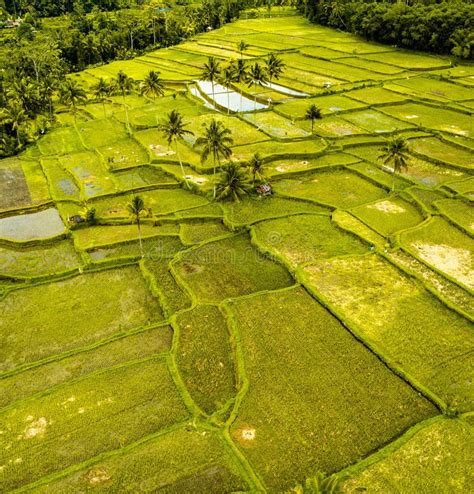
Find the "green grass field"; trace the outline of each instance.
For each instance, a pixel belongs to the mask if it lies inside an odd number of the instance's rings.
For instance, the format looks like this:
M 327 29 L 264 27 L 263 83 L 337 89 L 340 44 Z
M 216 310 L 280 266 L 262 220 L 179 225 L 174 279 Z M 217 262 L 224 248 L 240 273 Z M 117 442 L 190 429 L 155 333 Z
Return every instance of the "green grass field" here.
M 444 400 L 465 411 L 472 408 L 472 396 L 468 374 L 473 362 L 468 350 L 473 347 L 474 341 L 468 320 L 446 307 L 437 299 L 387 262 L 375 255 L 360 257 L 320 261 L 304 270 L 311 287 L 348 322 L 353 325 L 355 331 L 384 355 L 391 364 L 402 369 L 423 385 L 432 390 Z M 397 297 L 389 297 L 388 292 L 397 293 Z
M 239 20 L 188 38 L 183 43 L 68 75 L 87 90 L 87 101 L 78 105 L 76 115 L 58 101 L 55 120 L 45 134 L 18 155 L 0 161 L 0 492 L 112 492 L 217 493 L 299 493 L 306 480 L 320 473 L 340 476 L 340 493 L 465 494 L 474 483 L 472 475 L 474 278 L 473 242 L 474 158 L 472 66 L 457 60 L 373 43 L 345 32 L 310 23 L 287 6 L 244 11 Z M 210 55 L 223 66 L 234 59 L 263 65 L 271 52 L 285 63 L 281 76 L 260 87 L 237 82 L 231 86 L 229 113 L 225 90 L 219 84 L 214 108 L 210 83 L 198 82 Z M 252 191 L 238 202 L 214 200 L 213 190 L 227 161 L 240 164 Z M 212 154 L 204 161 L 196 142 L 213 118 L 230 131 L 232 155 L 214 166 Z M 100 76 L 110 80 L 121 70 L 138 82 L 133 91 L 97 100 L 90 91 Z M 190 134 L 170 146 L 159 125 L 176 109 Z M 394 170 L 394 160 L 384 163 L 383 150 L 394 136 L 406 140 L 406 167 Z M 165 86 L 163 97 L 142 97 L 138 85 L 151 69 L 159 72 Z M 130 213 L 130 202 L 138 195 L 145 201 L 139 226 Z M 263 165 L 254 182 L 249 162 L 258 153 Z M 260 197 L 254 188 L 262 182 L 271 185 L 272 195 Z M 322 112 L 312 125 L 305 113 L 312 104 Z M 263 108 L 254 112 L 254 95 Z M 239 53 L 241 40 L 249 46 Z M 240 91 L 246 99 L 239 109 Z
M 372 450 L 418 420 L 434 414 L 434 408 L 384 367 L 379 360 L 345 331 L 339 322 L 301 288 L 263 295 L 229 304 L 235 319 L 242 345 L 245 368 L 250 384 L 239 410 L 238 417 L 232 428 L 232 436 L 240 448 L 260 474 L 267 488 L 273 492 L 291 486 L 295 478 L 314 475 L 318 470 L 328 472 L 340 469 Z
M 467 420 L 457 420 L 439 420 L 428 425 L 421 429 L 404 444 L 400 445 L 391 453 L 343 484 L 343 493 L 354 493 L 362 491 L 369 493 L 382 492 L 391 493 L 409 491 L 413 490 L 418 492 L 431 491 L 442 493 L 461 492 L 469 489 L 473 473 L 469 471 L 470 451 L 464 447 L 473 440 L 472 426 Z M 450 477 L 446 478 L 445 472 L 449 472 Z M 420 451 L 424 452 L 420 459 Z
M 225 407 L 226 403 L 236 394 L 233 358 L 229 332 L 225 318 L 216 306 L 208 305 L 200 305 L 191 310 L 180 315 L 177 319 L 177 324 L 179 328 L 179 348 L 177 358 L 177 365 L 184 382 L 187 388 L 197 405 L 210 415 Z
M 267 259 L 252 246 L 247 236 L 243 235 L 236 236 L 203 244 L 177 258 L 175 268 L 179 276 L 189 288 L 195 298 L 201 302 L 219 302 L 227 298 L 237 297 L 266 290 L 278 289 L 292 284 L 292 279 L 283 267 Z

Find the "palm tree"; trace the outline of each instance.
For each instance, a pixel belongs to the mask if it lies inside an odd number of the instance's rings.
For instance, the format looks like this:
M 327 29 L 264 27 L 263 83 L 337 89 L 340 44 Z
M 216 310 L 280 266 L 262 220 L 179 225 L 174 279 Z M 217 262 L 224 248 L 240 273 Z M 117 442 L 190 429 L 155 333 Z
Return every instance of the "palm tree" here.
M 269 78 L 270 85 L 272 84 L 272 80 L 274 79 L 278 80 L 280 77 L 286 65 L 285 64 L 282 59 L 273 53 L 270 53 L 268 57 L 265 61 L 267 73 Z
M 204 163 L 208 157 L 208 156 L 212 154 L 213 160 L 213 167 L 214 179 L 216 174 L 216 166 L 220 164 L 220 157 L 227 159 L 232 155 L 232 150 L 229 146 L 233 144 L 233 140 L 231 136 L 231 131 L 220 122 L 213 119 L 208 125 L 204 124 L 204 136 L 200 137 L 196 140 L 195 146 L 202 146 L 201 157 L 201 162 Z M 214 199 L 216 196 L 216 187 L 214 184 Z
M 395 189 L 395 174 L 408 169 L 408 163 L 409 159 L 408 150 L 408 146 L 405 140 L 401 136 L 396 136 L 388 141 L 385 146 L 380 149 L 382 154 L 377 158 L 382 160 L 384 165 L 393 165 L 393 174 L 392 191 Z
M 115 83 L 115 87 L 118 92 L 122 95 L 123 103 L 126 115 L 126 124 L 128 132 L 130 133 L 130 128 L 128 111 L 128 107 L 125 102 L 125 95 L 130 92 L 133 88 L 135 84 L 134 79 L 125 74 L 123 71 L 119 71 L 116 76 Z
M 137 224 L 139 241 L 140 251 L 142 259 L 144 254 L 142 242 L 141 229 L 141 217 L 145 215 L 147 212 L 144 201 L 140 196 L 133 195 L 132 199 L 127 205 L 127 210 L 130 216 L 131 220 Z
M 220 200 L 230 198 L 235 201 L 239 202 L 242 197 L 250 193 L 251 189 L 248 177 L 238 163 L 230 162 L 223 167 L 223 173 L 217 185 L 217 199 Z
M 212 91 L 213 101 L 215 101 L 214 86 L 216 80 L 218 79 L 220 71 L 220 66 L 218 61 L 213 57 L 209 57 L 207 62 L 204 64 L 203 69 L 201 75 L 202 80 L 211 82 L 212 86 Z
M 305 115 L 305 119 L 307 120 L 311 120 L 311 133 L 313 133 L 314 127 L 314 123 L 316 119 L 321 119 L 322 117 L 322 112 L 320 108 L 314 104 L 311 104 L 307 109 Z
M 245 41 L 241 40 L 238 44 L 238 50 L 240 54 L 240 58 L 242 59 L 243 58 L 243 54 L 249 47 L 249 46 Z
M 81 103 L 86 101 L 86 93 L 82 87 L 78 83 L 78 82 L 71 79 L 66 79 L 59 89 L 60 101 L 64 104 L 68 105 L 72 109 L 75 123 L 76 121 L 76 117 L 77 105 Z
M 184 169 L 179 152 L 178 141 L 183 139 L 185 135 L 194 135 L 193 132 L 185 128 L 185 124 L 181 115 L 177 110 L 172 110 L 167 116 L 165 120 L 158 127 L 167 140 L 169 148 L 174 142 L 175 146 L 175 149 L 180 165 L 184 181 L 189 189 L 189 185 L 185 177 Z
M 27 115 L 21 103 L 17 100 L 13 100 L 5 107 L 1 110 L 0 117 L 0 122 L 3 124 L 10 124 L 12 129 L 16 135 L 18 146 L 19 148 L 21 145 L 21 138 L 20 131 L 21 127 L 28 119 Z
M 154 99 L 158 96 L 163 96 L 164 92 L 164 84 L 160 77 L 158 72 L 151 70 L 145 77 L 140 86 L 140 90 L 141 94 L 146 96 L 150 96 Z
M 262 159 L 259 153 L 255 153 L 250 160 L 248 164 L 251 170 L 251 171 L 253 178 L 253 185 L 254 187 L 255 183 L 257 177 L 260 181 L 261 180 L 263 179 L 264 171 L 264 164 Z
M 47 75 L 42 78 L 40 85 L 40 91 L 45 101 L 47 101 L 48 106 L 49 110 L 49 119 L 51 123 L 54 120 L 53 109 L 53 95 L 56 89 L 57 85 L 57 79 L 52 75 Z
M 324 4 L 323 8 L 325 12 L 328 16 L 329 25 L 335 27 L 339 27 L 339 21 L 346 29 L 346 25 L 343 18 L 343 14 L 345 13 L 345 7 L 344 3 L 340 0 L 333 0 L 328 4 Z
M 239 59 L 233 63 L 234 78 L 233 82 L 240 84 L 243 84 L 247 82 L 248 76 L 246 63 L 243 59 Z M 240 100 L 239 111 L 242 111 L 242 105 L 243 91 L 241 86 L 239 90 L 240 96 Z
M 286 492 L 286 494 L 295 493 L 295 492 L 303 494 L 335 494 L 341 492 L 340 490 L 341 478 L 335 475 L 327 476 L 323 473 L 319 472 L 315 477 L 307 479 L 303 485 L 299 485 L 289 491 Z
M 266 70 L 257 62 L 250 68 L 248 75 L 248 86 L 249 88 L 258 86 L 262 87 L 268 82 Z M 257 92 L 255 88 L 254 97 L 254 102 L 255 104 L 254 111 L 256 111 L 257 96 Z
M 91 87 L 93 94 L 98 100 L 102 102 L 103 107 L 104 117 L 105 118 L 107 117 L 106 112 L 105 105 L 105 101 L 107 97 L 111 92 L 111 86 L 105 79 L 101 77 L 96 84 Z
M 230 112 L 230 86 L 235 80 L 235 75 L 234 66 L 231 60 L 228 66 L 223 69 L 219 77 L 219 81 L 222 85 L 226 87 L 227 91 L 227 114 L 231 113 Z
M 24 77 L 14 78 L 13 83 L 7 84 L 6 91 L 7 100 L 13 99 L 18 100 L 29 117 L 33 117 L 36 113 L 35 107 L 39 96 L 38 85 L 34 83 L 29 79 Z

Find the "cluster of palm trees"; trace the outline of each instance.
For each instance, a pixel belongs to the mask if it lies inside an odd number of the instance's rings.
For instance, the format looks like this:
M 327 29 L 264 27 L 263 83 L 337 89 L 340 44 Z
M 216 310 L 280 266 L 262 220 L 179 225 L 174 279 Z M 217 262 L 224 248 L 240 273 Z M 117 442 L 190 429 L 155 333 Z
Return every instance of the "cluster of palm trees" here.
M 41 133 L 54 118 L 52 96 L 61 78 L 55 73 L 36 78 L 20 75 L 9 79 L 5 76 L 3 82 L 3 97 L 0 107 L 0 156 L 12 155 L 22 147 L 35 131 Z
M 284 71 L 285 65 L 282 59 L 274 53 L 270 53 L 264 60 L 264 64 L 257 62 L 248 66 L 246 61 L 243 57 L 244 52 L 250 47 L 244 41 L 240 41 L 237 47 L 240 54 L 240 58 L 236 60 L 232 60 L 224 66 L 214 57 L 209 57 L 207 61 L 204 65 L 200 76 L 201 80 L 210 82 L 212 86 L 212 97 L 215 102 L 215 83 L 219 83 L 228 88 L 233 84 L 247 84 L 249 88 L 254 88 L 254 110 L 256 110 L 258 87 L 263 87 L 275 80 L 278 80 Z M 242 102 L 243 90 L 240 88 L 240 105 L 239 110 L 242 111 Z M 230 111 L 230 94 L 228 91 L 228 114 Z
M 221 167 L 222 160 L 229 160 L 232 155 L 232 148 L 233 140 L 230 129 L 224 126 L 222 122 L 213 118 L 210 122 L 203 125 L 203 134 L 195 140 L 194 147 L 200 149 L 201 163 L 205 162 L 212 156 L 214 182 L 213 197 L 220 200 L 230 197 L 236 201 L 250 192 L 257 180 L 262 180 L 264 168 L 263 162 L 259 154 L 255 154 L 248 163 L 253 178 L 252 182 L 244 169 L 238 163 L 230 162 Z M 158 128 L 166 139 L 169 147 L 174 146 L 180 165 L 184 181 L 189 188 L 179 150 L 179 142 L 183 140 L 186 135 L 195 135 L 188 128 L 181 115 L 176 109 L 171 111 L 159 125 Z M 220 181 L 216 183 L 216 175 L 218 170 L 222 170 Z
M 230 199 L 238 202 L 245 196 L 250 194 L 255 185 L 256 181 L 264 179 L 264 162 L 257 152 L 249 161 L 247 170 L 237 163 L 229 162 L 222 167 L 221 177 L 214 189 L 214 197 L 218 200 Z M 202 159 L 204 160 L 211 154 L 214 159 L 214 163 L 218 162 L 222 156 L 229 158 L 233 152 L 229 146 L 232 142 L 229 129 L 224 128 L 221 123 L 214 120 L 206 127 L 205 135 L 196 140 L 196 144 L 202 146 Z M 151 209 L 147 207 L 143 198 L 139 195 L 133 195 L 127 206 L 127 210 L 131 222 L 137 224 L 140 253 L 143 259 L 144 256 L 141 227 L 142 218 L 152 215 Z M 167 142 L 176 141 L 186 133 L 192 133 L 185 128 L 181 117 L 177 111 L 173 110 L 168 116 L 167 121 L 172 121 L 174 126 L 168 125 L 170 139 Z M 95 210 L 92 211 L 95 219 Z M 254 178 L 251 181 L 250 175 Z
M 127 129 L 130 131 L 130 127 L 128 111 L 128 107 L 125 102 L 126 95 L 138 88 L 141 94 L 145 96 L 153 99 L 164 94 L 164 84 L 158 72 L 151 70 L 139 84 L 134 79 L 123 72 L 119 71 L 114 79 L 99 78 L 97 82 L 91 88 L 94 98 L 103 103 L 104 118 L 107 118 L 105 103 L 109 97 L 117 94 L 122 96 L 124 109 L 125 109 Z M 77 106 L 86 102 L 87 98 L 86 90 L 75 80 L 67 78 L 59 88 L 59 100 L 70 108 L 76 121 Z

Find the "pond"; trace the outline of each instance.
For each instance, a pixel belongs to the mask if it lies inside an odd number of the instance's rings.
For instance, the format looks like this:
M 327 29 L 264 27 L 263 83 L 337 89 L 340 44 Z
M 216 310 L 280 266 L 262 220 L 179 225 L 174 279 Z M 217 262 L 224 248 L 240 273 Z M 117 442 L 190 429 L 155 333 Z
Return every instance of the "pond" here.
M 65 227 L 57 209 L 50 208 L 39 212 L 29 214 L 17 215 L 0 219 L 0 238 L 16 241 L 25 241 L 43 238 L 49 238 L 57 236 L 65 232 Z
M 197 87 L 192 87 L 190 90 L 191 94 L 196 97 L 200 99 L 203 103 L 206 108 L 212 109 L 218 111 L 216 107 L 207 101 L 202 95 Z
M 269 108 L 267 105 L 257 102 L 256 105 L 254 100 L 241 95 L 237 91 L 229 90 L 225 87 L 219 84 L 214 84 L 214 100 L 219 106 L 234 112 L 247 112 Z M 212 99 L 212 84 L 207 81 L 197 81 L 198 88 L 196 92 L 200 91 Z

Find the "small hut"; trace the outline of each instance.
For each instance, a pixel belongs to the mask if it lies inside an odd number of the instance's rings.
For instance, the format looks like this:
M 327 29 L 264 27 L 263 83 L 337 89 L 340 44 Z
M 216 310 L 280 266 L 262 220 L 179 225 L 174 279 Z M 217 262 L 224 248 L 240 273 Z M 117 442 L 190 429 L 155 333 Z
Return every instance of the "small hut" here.
M 272 193 L 272 188 L 270 184 L 261 184 L 263 185 L 259 185 L 256 189 L 258 195 L 263 197 L 268 196 L 270 196 Z

